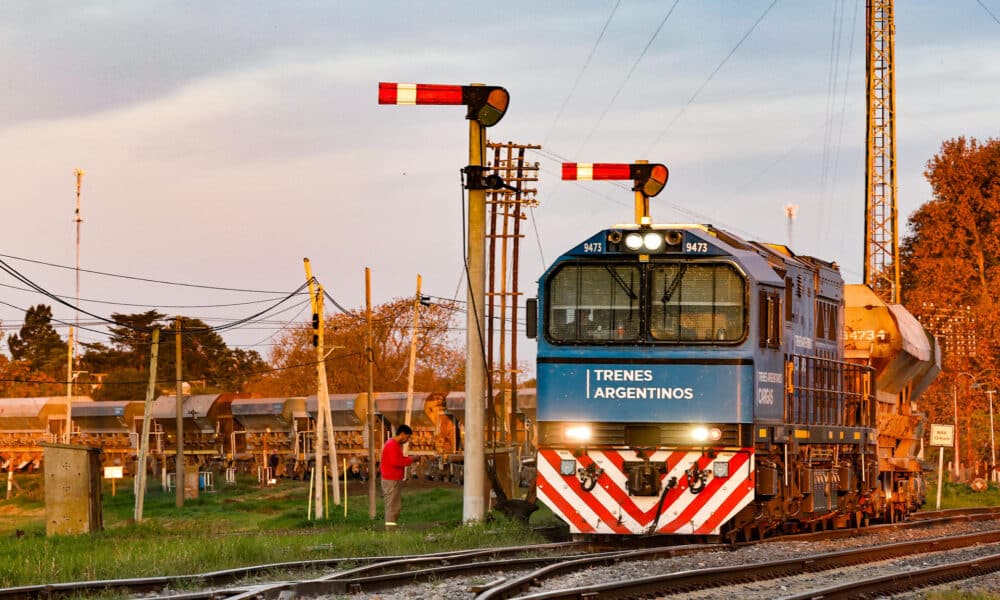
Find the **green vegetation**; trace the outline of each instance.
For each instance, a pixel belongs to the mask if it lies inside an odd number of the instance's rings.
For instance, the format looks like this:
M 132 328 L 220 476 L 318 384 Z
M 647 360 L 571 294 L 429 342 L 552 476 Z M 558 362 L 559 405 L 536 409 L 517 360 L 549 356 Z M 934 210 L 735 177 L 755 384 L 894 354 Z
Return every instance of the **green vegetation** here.
M 944 592 L 932 591 L 928 592 L 926 596 L 927 600 L 996 600 L 1000 599 L 1000 594 L 986 591 L 977 592 L 953 591 L 942 591 Z
M 973 491 L 968 483 L 957 483 L 943 482 L 940 510 L 980 507 L 993 507 L 1000 506 L 1000 486 L 991 483 L 986 491 L 980 492 Z M 931 511 L 936 510 L 936 480 L 928 482 L 928 487 L 925 504 L 923 510 Z
M 241 480 L 234 485 L 218 484 L 216 490 L 185 501 L 184 508 L 176 508 L 174 492 L 166 493 L 152 486 L 146 496 L 143 522 L 132 522 L 134 502 L 130 479 L 120 481 L 114 498 L 109 484 L 105 486 L 103 498 L 104 531 L 89 535 L 45 537 L 44 495 L 40 476 L 17 476 L 23 490 L 13 499 L 0 501 L 0 587 L 83 580 L 185 574 L 268 563 L 329 558 L 421 553 L 455 549 L 545 542 L 543 537 L 518 523 L 508 521 L 501 516 L 485 524 L 461 526 L 462 488 L 455 486 L 405 491 L 400 532 L 383 532 L 380 496 L 375 521 L 369 519 L 366 486 L 353 481 L 346 519 L 342 507 L 332 506 L 332 518 L 317 522 L 306 519 L 307 483 L 282 479 L 271 488 L 260 488 L 254 480 Z M 551 514 L 539 509 L 531 525 L 555 524 Z

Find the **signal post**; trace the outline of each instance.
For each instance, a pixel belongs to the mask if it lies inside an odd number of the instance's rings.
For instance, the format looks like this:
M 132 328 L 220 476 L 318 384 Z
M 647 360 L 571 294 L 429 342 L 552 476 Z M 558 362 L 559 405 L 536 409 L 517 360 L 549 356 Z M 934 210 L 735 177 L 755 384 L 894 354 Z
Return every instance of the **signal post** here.
M 486 507 L 485 418 L 486 353 L 484 333 L 485 325 L 485 265 L 486 189 L 497 184 L 495 176 L 484 177 L 485 129 L 494 125 L 504 116 L 509 102 L 509 94 L 503 87 L 478 84 L 468 85 L 409 84 L 380 82 L 379 87 L 379 104 L 397 104 L 466 105 L 469 124 L 469 164 L 464 170 L 468 195 L 468 233 L 466 263 L 468 308 L 467 312 L 466 409 L 464 459 L 463 522 L 476 522 L 484 520 Z

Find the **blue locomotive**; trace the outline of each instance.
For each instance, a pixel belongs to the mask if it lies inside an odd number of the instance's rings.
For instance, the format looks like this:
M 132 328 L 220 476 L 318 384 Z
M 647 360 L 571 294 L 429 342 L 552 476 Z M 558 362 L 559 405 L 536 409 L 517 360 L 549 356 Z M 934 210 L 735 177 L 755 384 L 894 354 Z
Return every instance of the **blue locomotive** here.
M 538 297 L 528 301 L 529 335 L 537 338 L 537 497 L 578 534 L 670 534 L 745 538 L 760 537 L 775 529 L 794 530 L 853 526 L 902 518 L 923 503 L 923 483 L 918 456 L 923 419 L 913 402 L 938 371 L 939 358 L 932 339 L 903 307 L 883 303 L 867 286 L 845 285 L 837 264 L 795 254 L 783 246 L 750 241 L 708 225 L 654 225 L 636 215 L 641 224 L 620 225 L 597 232 L 558 257 L 539 279 Z

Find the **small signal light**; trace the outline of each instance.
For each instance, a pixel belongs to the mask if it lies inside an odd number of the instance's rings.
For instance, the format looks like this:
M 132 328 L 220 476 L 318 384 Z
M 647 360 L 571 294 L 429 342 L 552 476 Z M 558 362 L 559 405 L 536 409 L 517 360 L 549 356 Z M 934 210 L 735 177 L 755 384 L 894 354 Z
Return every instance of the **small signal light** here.
M 635 183 L 634 191 L 640 191 L 647 197 L 653 197 L 659 194 L 664 188 L 669 177 L 669 172 L 665 165 L 659 164 L 635 164 L 631 165 L 632 177 Z
M 319 322 L 319 314 L 315 312 L 312 315 L 312 327 L 315 331 L 319 329 L 320 320 Z
M 420 304 L 428 308 L 431 304 L 431 300 L 430 296 L 425 295 L 421 295 L 420 300 L 419 299 Z
M 476 120 L 484 127 L 491 127 L 500 121 L 508 108 L 509 100 L 509 94 L 506 89 L 496 86 L 463 86 L 463 103 L 469 107 L 468 118 Z

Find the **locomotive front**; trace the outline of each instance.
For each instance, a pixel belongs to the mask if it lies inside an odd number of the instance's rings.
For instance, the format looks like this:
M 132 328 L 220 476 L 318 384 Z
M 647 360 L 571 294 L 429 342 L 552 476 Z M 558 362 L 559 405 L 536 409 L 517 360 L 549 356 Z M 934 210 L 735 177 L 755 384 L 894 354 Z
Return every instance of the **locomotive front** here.
M 538 497 L 577 534 L 674 534 L 719 535 L 723 526 L 754 500 L 755 469 L 753 432 L 754 404 L 781 404 L 782 358 L 762 355 L 755 332 L 758 319 L 767 319 L 767 299 L 753 292 L 762 284 L 783 285 L 757 252 L 740 251 L 716 231 L 703 226 L 621 226 L 601 231 L 558 258 L 540 279 L 538 304 L 528 301 L 537 340 Z

